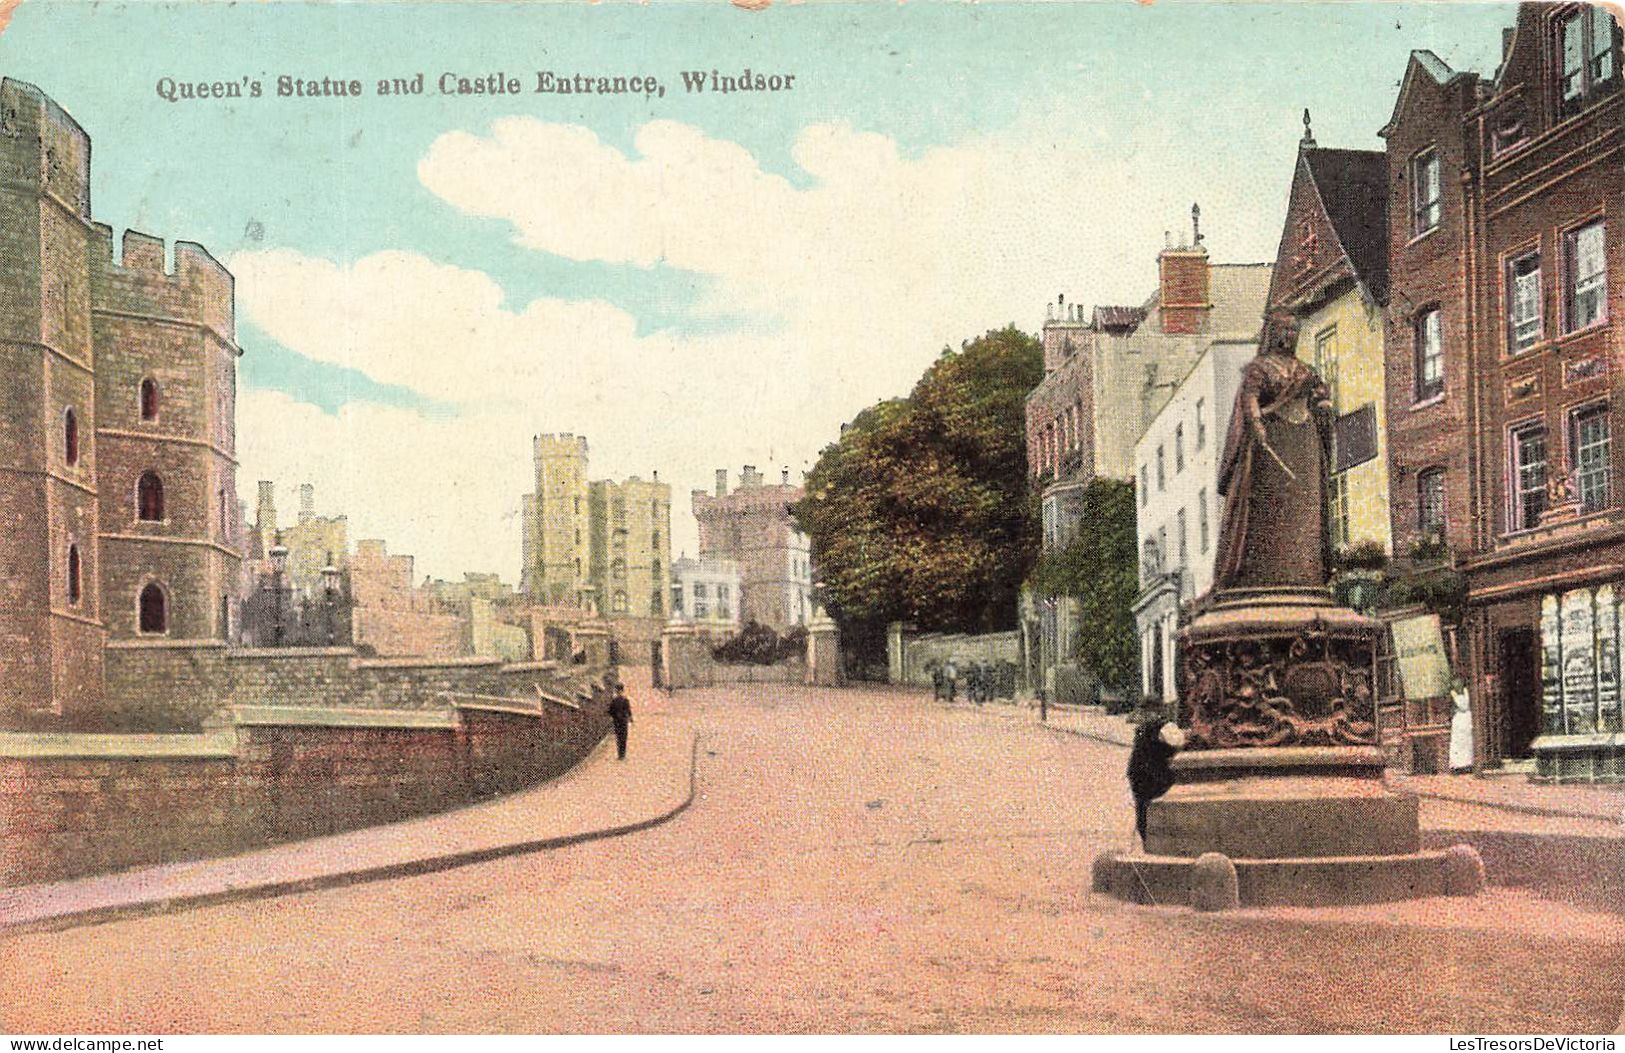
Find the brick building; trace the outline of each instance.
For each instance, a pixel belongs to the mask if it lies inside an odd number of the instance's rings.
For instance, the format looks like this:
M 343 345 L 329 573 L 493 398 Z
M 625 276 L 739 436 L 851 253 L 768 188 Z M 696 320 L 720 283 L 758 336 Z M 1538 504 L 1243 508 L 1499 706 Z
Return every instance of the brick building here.
M 1194 207 L 1191 243 L 1168 247 L 1158 254 L 1159 285 L 1140 306 L 1098 306 L 1088 313 L 1060 298 L 1049 307 L 1042 333 L 1046 375 L 1026 400 L 1027 452 L 1032 485 L 1041 494 L 1044 551 L 1067 546 L 1077 533 L 1084 489 L 1095 477 L 1135 481 L 1143 490 L 1154 466 L 1135 462 L 1135 444 L 1206 349 L 1217 341 L 1256 341 L 1272 272 L 1269 264 L 1212 264 L 1194 222 Z M 1082 698 L 1089 690 L 1087 675 L 1072 658 L 1081 627 L 1073 601 L 1064 597 L 1051 604 L 1028 595 L 1023 598 L 1020 620 L 1028 683 L 1062 701 Z
M 1535 756 L 1541 776 L 1582 779 L 1625 776 L 1625 751 L 1615 744 L 1620 722 L 1618 602 L 1625 574 L 1625 519 L 1620 510 L 1620 464 L 1610 445 L 1625 398 L 1620 366 L 1625 247 L 1618 206 L 1625 197 L 1625 98 L 1620 91 L 1620 28 L 1601 8 L 1572 4 L 1524 4 L 1505 35 L 1503 62 L 1493 82 L 1452 70 L 1429 52 L 1413 53 L 1385 136 L 1388 163 L 1391 289 L 1387 375 L 1395 547 L 1420 561 L 1443 556 L 1434 577 L 1456 577 L 1465 591 L 1465 617 L 1452 649 L 1454 666 L 1470 691 L 1480 766 Z
M 699 527 L 699 557 L 701 561 L 721 560 L 736 563 L 740 575 L 738 617 L 743 622 L 753 621 L 780 632 L 809 623 L 812 612 L 812 573 L 810 543 L 795 521 L 789 509 L 804 495 L 801 487 L 790 484 L 788 470 L 784 471 L 779 484 L 766 484 L 754 466 L 744 465 L 738 486 L 729 493 L 726 469 L 717 469 L 714 493 L 692 491 L 692 508 Z
M 0 717 L 93 716 L 103 703 L 103 649 L 149 638 L 226 639 L 237 576 L 234 410 L 236 357 L 232 276 L 199 245 L 177 242 L 168 266 L 164 241 L 130 230 L 115 257 L 113 230 L 91 220 L 89 138 L 72 117 L 31 84 L 0 81 L 0 255 L 5 262 L 0 320 L 0 527 L 8 542 L 0 548 Z

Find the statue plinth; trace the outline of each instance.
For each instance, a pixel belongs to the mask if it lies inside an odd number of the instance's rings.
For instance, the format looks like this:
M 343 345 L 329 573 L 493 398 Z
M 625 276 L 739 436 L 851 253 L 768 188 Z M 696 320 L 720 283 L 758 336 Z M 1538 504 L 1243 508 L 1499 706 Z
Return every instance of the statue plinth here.
M 1180 721 L 1188 726 L 1187 750 L 1288 746 L 1376 746 L 1377 736 L 1374 690 L 1375 652 L 1380 623 L 1333 603 L 1325 590 L 1255 589 L 1225 591 L 1180 634 L 1179 645 L 1184 681 Z
M 1470 847 L 1422 852 L 1416 796 L 1396 793 L 1384 783 L 1384 755 L 1379 747 L 1373 683 L 1379 622 L 1332 602 L 1326 591 L 1290 587 L 1223 591 L 1179 636 L 1184 679 L 1180 721 L 1187 726 L 1187 747 L 1171 760 L 1176 785 L 1149 806 L 1144 853 L 1114 853 L 1096 860 L 1095 889 L 1139 902 L 1186 903 L 1209 910 L 1243 905 L 1332 905 L 1478 892 L 1483 886 L 1482 865 Z

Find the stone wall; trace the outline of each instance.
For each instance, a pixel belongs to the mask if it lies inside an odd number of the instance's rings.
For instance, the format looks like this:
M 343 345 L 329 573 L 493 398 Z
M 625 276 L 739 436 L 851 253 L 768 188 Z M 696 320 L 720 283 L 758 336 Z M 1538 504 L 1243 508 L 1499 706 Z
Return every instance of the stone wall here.
M 888 635 L 889 664 L 892 682 L 927 687 L 932 685 L 931 667 L 943 665 L 951 656 L 955 661 L 962 680 L 970 663 L 983 662 L 995 666 L 1005 662 L 1019 667 L 1021 661 L 1019 635 L 1015 631 L 976 635 L 954 634 L 900 634 L 894 631 Z
M 507 663 L 491 657 L 409 658 L 361 658 L 352 648 L 289 648 L 233 649 L 215 641 L 143 641 L 112 642 L 106 651 L 107 703 L 106 726 L 109 730 L 192 731 L 228 721 L 228 707 L 259 705 L 407 710 L 443 708 L 449 698 L 530 693 L 532 681 L 597 674 L 604 668 L 601 654 L 586 666 L 568 666 L 553 662 Z
M 558 700 L 466 701 L 431 711 L 348 710 L 339 712 L 297 707 L 241 707 L 233 710 L 233 726 L 193 735 L 0 735 L 0 887 L 37 883 L 132 867 L 213 856 L 440 811 L 542 782 L 563 773 L 585 756 L 607 731 L 607 693 L 598 691 Z
M 646 667 L 651 663 L 653 642 L 660 640 L 666 624 L 664 618 L 640 618 L 626 617 L 607 620 L 608 629 L 617 649 L 619 664 L 631 666 Z
M 712 655 L 712 645 L 707 635 L 685 625 L 666 631 L 662 641 L 662 682 L 673 689 L 716 686 L 728 684 L 765 683 L 803 684 L 807 682 L 807 664 L 803 658 L 795 658 L 769 665 L 719 663 Z
M 456 615 L 415 610 L 399 610 L 357 605 L 352 612 L 352 633 L 356 645 L 365 645 L 381 656 L 415 656 L 445 657 L 471 654 L 470 622 Z

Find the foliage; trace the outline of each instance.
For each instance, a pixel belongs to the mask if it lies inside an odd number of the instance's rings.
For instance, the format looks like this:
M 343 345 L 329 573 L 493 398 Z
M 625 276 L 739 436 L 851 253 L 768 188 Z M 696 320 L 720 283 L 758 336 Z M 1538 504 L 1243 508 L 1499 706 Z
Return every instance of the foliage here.
M 1383 593 L 1382 606 L 1386 608 L 1396 608 L 1419 605 L 1439 615 L 1442 621 L 1448 624 L 1460 624 L 1466 610 L 1467 582 L 1463 575 L 1451 568 L 1437 568 L 1413 574 L 1388 579 Z
M 1067 546 L 1042 556 L 1032 576 L 1032 588 L 1043 597 L 1073 596 L 1079 604 L 1079 621 L 1085 628 L 1077 643 L 1077 659 L 1108 685 L 1132 684 L 1139 672 L 1138 634 L 1132 608 L 1138 591 L 1135 493 L 1132 483 L 1109 479 L 1094 479 L 1083 489 L 1078 534 Z
M 1388 565 L 1389 559 L 1384 546 L 1379 542 L 1372 540 L 1366 540 L 1353 544 L 1340 547 L 1335 555 L 1334 563 L 1337 570 L 1342 571 L 1371 570 L 1383 570 Z
M 873 637 L 890 621 L 908 621 L 925 630 L 978 632 L 1012 628 L 1021 581 L 1030 566 L 1037 533 L 1026 491 L 1025 397 L 1042 379 L 1042 349 L 1037 340 L 1010 325 L 944 352 L 906 397 L 883 402 L 862 411 L 824 451 L 806 479 L 806 495 L 793 509 L 798 522 L 810 538 L 826 607 L 851 635 Z
M 1432 532 L 1425 535 L 1412 544 L 1409 549 L 1410 560 L 1419 563 L 1428 563 L 1446 560 L 1450 554 L 1442 533 Z
M 791 658 L 806 655 L 807 630 L 801 626 L 793 627 L 782 636 L 770 627 L 748 620 L 737 635 L 713 650 L 713 655 L 717 661 L 727 664 L 754 664 L 769 665 Z

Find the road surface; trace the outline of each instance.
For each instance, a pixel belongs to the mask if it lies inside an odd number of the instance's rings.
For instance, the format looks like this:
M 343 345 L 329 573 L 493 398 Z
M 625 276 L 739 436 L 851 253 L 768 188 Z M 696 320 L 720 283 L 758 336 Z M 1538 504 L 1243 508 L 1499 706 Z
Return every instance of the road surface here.
M 417 877 L 6 939 L 0 943 L 0 1028 L 11 1033 L 156 1032 L 1449 1032 L 1612 1032 L 1619 1018 L 1625 970 L 1625 919 L 1502 889 L 1480 898 L 1322 911 L 1247 911 L 1226 915 L 1130 906 L 1090 893 L 1090 863 L 1099 850 L 1126 845 L 1133 831 L 1120 749 L 967 706 L 944 707 L 915 692 L 762 688 L 679 693 L 670 710 L 699 727 L 699 798 L 675 821 L 640 834 Z

